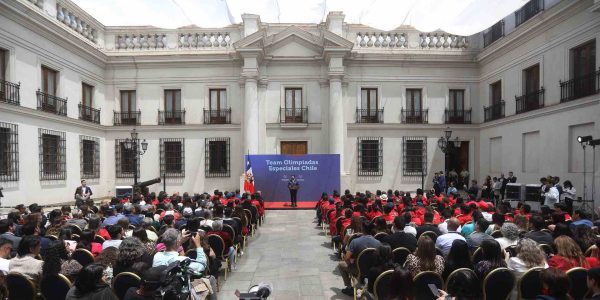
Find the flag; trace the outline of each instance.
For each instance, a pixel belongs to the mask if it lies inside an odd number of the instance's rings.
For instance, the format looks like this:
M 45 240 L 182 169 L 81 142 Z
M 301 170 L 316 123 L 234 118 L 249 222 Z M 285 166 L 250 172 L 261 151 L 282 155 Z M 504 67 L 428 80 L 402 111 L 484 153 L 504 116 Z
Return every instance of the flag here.
M 244 174 L 244 191 L 253 194 L 255 191 L 254 183 L 254 179 L 251 164 L 249 158 L 249 156 L 247 156 L 245 173 Z

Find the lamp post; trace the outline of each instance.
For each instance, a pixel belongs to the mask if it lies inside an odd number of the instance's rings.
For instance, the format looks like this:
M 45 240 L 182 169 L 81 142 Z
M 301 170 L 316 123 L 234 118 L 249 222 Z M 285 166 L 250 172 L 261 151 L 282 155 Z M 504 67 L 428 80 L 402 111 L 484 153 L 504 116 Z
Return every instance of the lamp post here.
M 448 158 L 448 154 L 450 151 L 450 146 L 449 142 L 452 135 L 452 131 L 448 126 L 444 132 L 444 136 L 439 138 L 438 141 L 438 146 L 440 149 L 444 154 L 444 169 L 445 175 L 444 173 L 445 178 L 448 179 L 448 173 L 447 166 Z M 447 179 L 445 184 L 448 184 Z
M 137 186 L 138 182 L 137 181 L 138 177 L 137 170 L 138 159 L 143 155 L 144 155 L 147 149 L 148 145 L 147 141 L 144 139 L 141 143 L 141 150 L 139 150 L 138 145 L 140 142 L 136 129 L 134 128 L 131 133 L 131 138 L 127 138 L 124 144 L 125 149 L 129 151 L 129 150 L 133 152 L 133 158 L 134 180 L 134 186 Z

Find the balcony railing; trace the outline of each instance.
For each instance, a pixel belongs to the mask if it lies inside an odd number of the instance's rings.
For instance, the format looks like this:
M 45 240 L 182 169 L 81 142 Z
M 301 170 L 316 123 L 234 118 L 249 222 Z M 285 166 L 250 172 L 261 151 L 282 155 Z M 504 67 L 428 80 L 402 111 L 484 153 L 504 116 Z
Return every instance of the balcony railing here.
M 163 111 L 159 110 L 158 113 L 158 124 L 161 125 L 184 125 L 185 123 L 185 110 L 169 111 Z
M 17 84 L 3 80 L 0 80 L 0 102 L 3 102 L 11 104 L 18 105 L 20 104 L 20 84 L 21 83 Z
M 82 120 L 98 124 L 100 124 L 100 109 L 96 109 L 92 107 L 83 105 L 80 102 L 79 107 L 79 119 Z
M 280 111 L 280 123 L 301 123 L 308 124 L 308 109 L 307 107 L 305 108 L 281 108 Z
M 517 27 L 531 18 L 544 9 L 544 0 L 531 0 L 520 9 L 515 12 L 515 27 Z
M 357 123 L 383 123 L 383 114 L 384 110 L 382 109 L 357 109 L 356 112 L 357 119 L 356 120 Z
M 231 107 L 226 109 L 210 110 L 204 109 L 204 124 L 231 124 Z
M 505 114 L 505 102 L 506 101 L 502 100 L 500 102 L 496 103 L 493 104 L 488 107 L 484 107 L 484 121 L 486 122 L 504 118 Z
M 540 90 L 520 96 L 519 97 L 515 96 L 516 104 L 516 113 L 518 114 L 537 109 L 544 107 L 544 89 L 543 86 Z
M 483 34 L 484 40 L 484 47 L 488 46 L 500 38 L 504 36 L 504 21 L 502 20 L 490 27 L 490 30 Z
M 63 99 L 43 92 L 38 89 L 36 93 L 37 95 L 37 109 L 43 111 L 53 113 L 58 115 L 67 116 L 67 99 Z
M 452 110 L 446 109 L 444 115 L 444 119 L 446 124 L 471 124 L 471 109 L 465 110 L 466 109 L 460 110 Z
M 114 111 L 113 123 L 115 126 L 134 125 L 140 125 L 141 115 L 141 111 L 134 111 L 120 112 Z
M 416 109 L 408 110 L 402 109 L 401 112 L 401 119 L 402 123 L 409 124 L 427 124 L 428 122 L 428 109 Z
M 559 82 L 561 90 L 561 102 L 565 102 L 574 100 L 580 98 L 599 93 L 600 91 L 600 68 L 599 70 L 589 74 L 576 78 L 574 78 L 564 82 L 560 81 Z

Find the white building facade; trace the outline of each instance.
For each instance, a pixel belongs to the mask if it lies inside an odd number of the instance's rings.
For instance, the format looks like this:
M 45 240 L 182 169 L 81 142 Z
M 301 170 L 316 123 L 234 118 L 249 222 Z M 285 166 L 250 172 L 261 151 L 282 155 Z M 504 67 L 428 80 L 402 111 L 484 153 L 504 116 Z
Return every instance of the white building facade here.
M 149 147 L 138 163 L 140 181 L 166 176 L 166 192 L 197 192 L 239 189 L 245 154 L 341 153 L 341 189 L 359 190 L 392 189 L 411 191 L 430 184 L 433 173 L 442 170 L 467 170 L 475 180 L 513 171 L 521 183 L 535 183 L 548 174 L 571 180 L 583 197 L 583 151 L 575 137 L 589 135 L 600 138 L 600 77 L 599 72 L 600 2 L 592 0 L 571 1 L 535 0 L 484 32 L 466 38 L 442 32 L 420 32 L 404 26 L 387 33 L 358 24 L 345 24 L 343 13 L 330 13 L 322 24 L 264 24 L 257 15 L 243 15 L 243 23 L 215 29 L 188 27 L 173 30 L 150 27 L 106 27 L 68 0 L 0 0 L 0 83 L 0 184 L 4 189 L 3 207 L 35 202 L 45 204 L 70 201 L 80 179 L 86 179 L 98 198 L 114 196 L 114 186 L 132 184 L 135 165 L 123 143 L 134 127 Z M 445 155 L 438 146 L 438 140 L 449 126 L 454 147 L 445 166 Z M 592 149 L 588 146 L 585 165 L 588 198 L 592 198 Z M 600 171 L 595 171 L 596 200 L 600 194 Z M 163 190 L 163 183 L 150 186 L 151 191 Z

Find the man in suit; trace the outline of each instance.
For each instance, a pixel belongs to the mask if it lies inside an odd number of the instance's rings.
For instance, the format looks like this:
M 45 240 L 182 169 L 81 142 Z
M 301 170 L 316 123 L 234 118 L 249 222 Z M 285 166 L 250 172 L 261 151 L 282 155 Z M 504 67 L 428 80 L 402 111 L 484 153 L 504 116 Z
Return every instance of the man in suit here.
M 290 192 L 291 202 L 291 206 L 293 207 L 297 207 L 297 193 L 299 188 L 300 188 L 299 184 L 294 175 L 292 175 L 288 182 L 288 188 Z
M 516 183 L 517 181 L 517 179 L 514 175 L 513 177 L 513 172 L 511 171 L 508 172 L 508 177 L 507 179 L 508 183 Z
M 21 237 L 16 236 L 15 233 L 16 227 L 12 220 L 13 219 L 4 219 L 0 220 L 0 238 L 4 238 L 11 241 L 13 245 L 13 247 L 11 253 L 11 257 L 14 257 L 16 254 L 16 250 L 17 250 L 21 240 Z
M 75 192 L 75 196 L 74 196 L 76 201 L 75 205 L 78 207 L 85 203 L 86 200 L 90 199 L 91 195 L 93 194 L 91 189 L 90 187 L 86 185 L 86 181 L 85 180 L 81 180 L 81 186 L 77 187 L 76 191 Z

